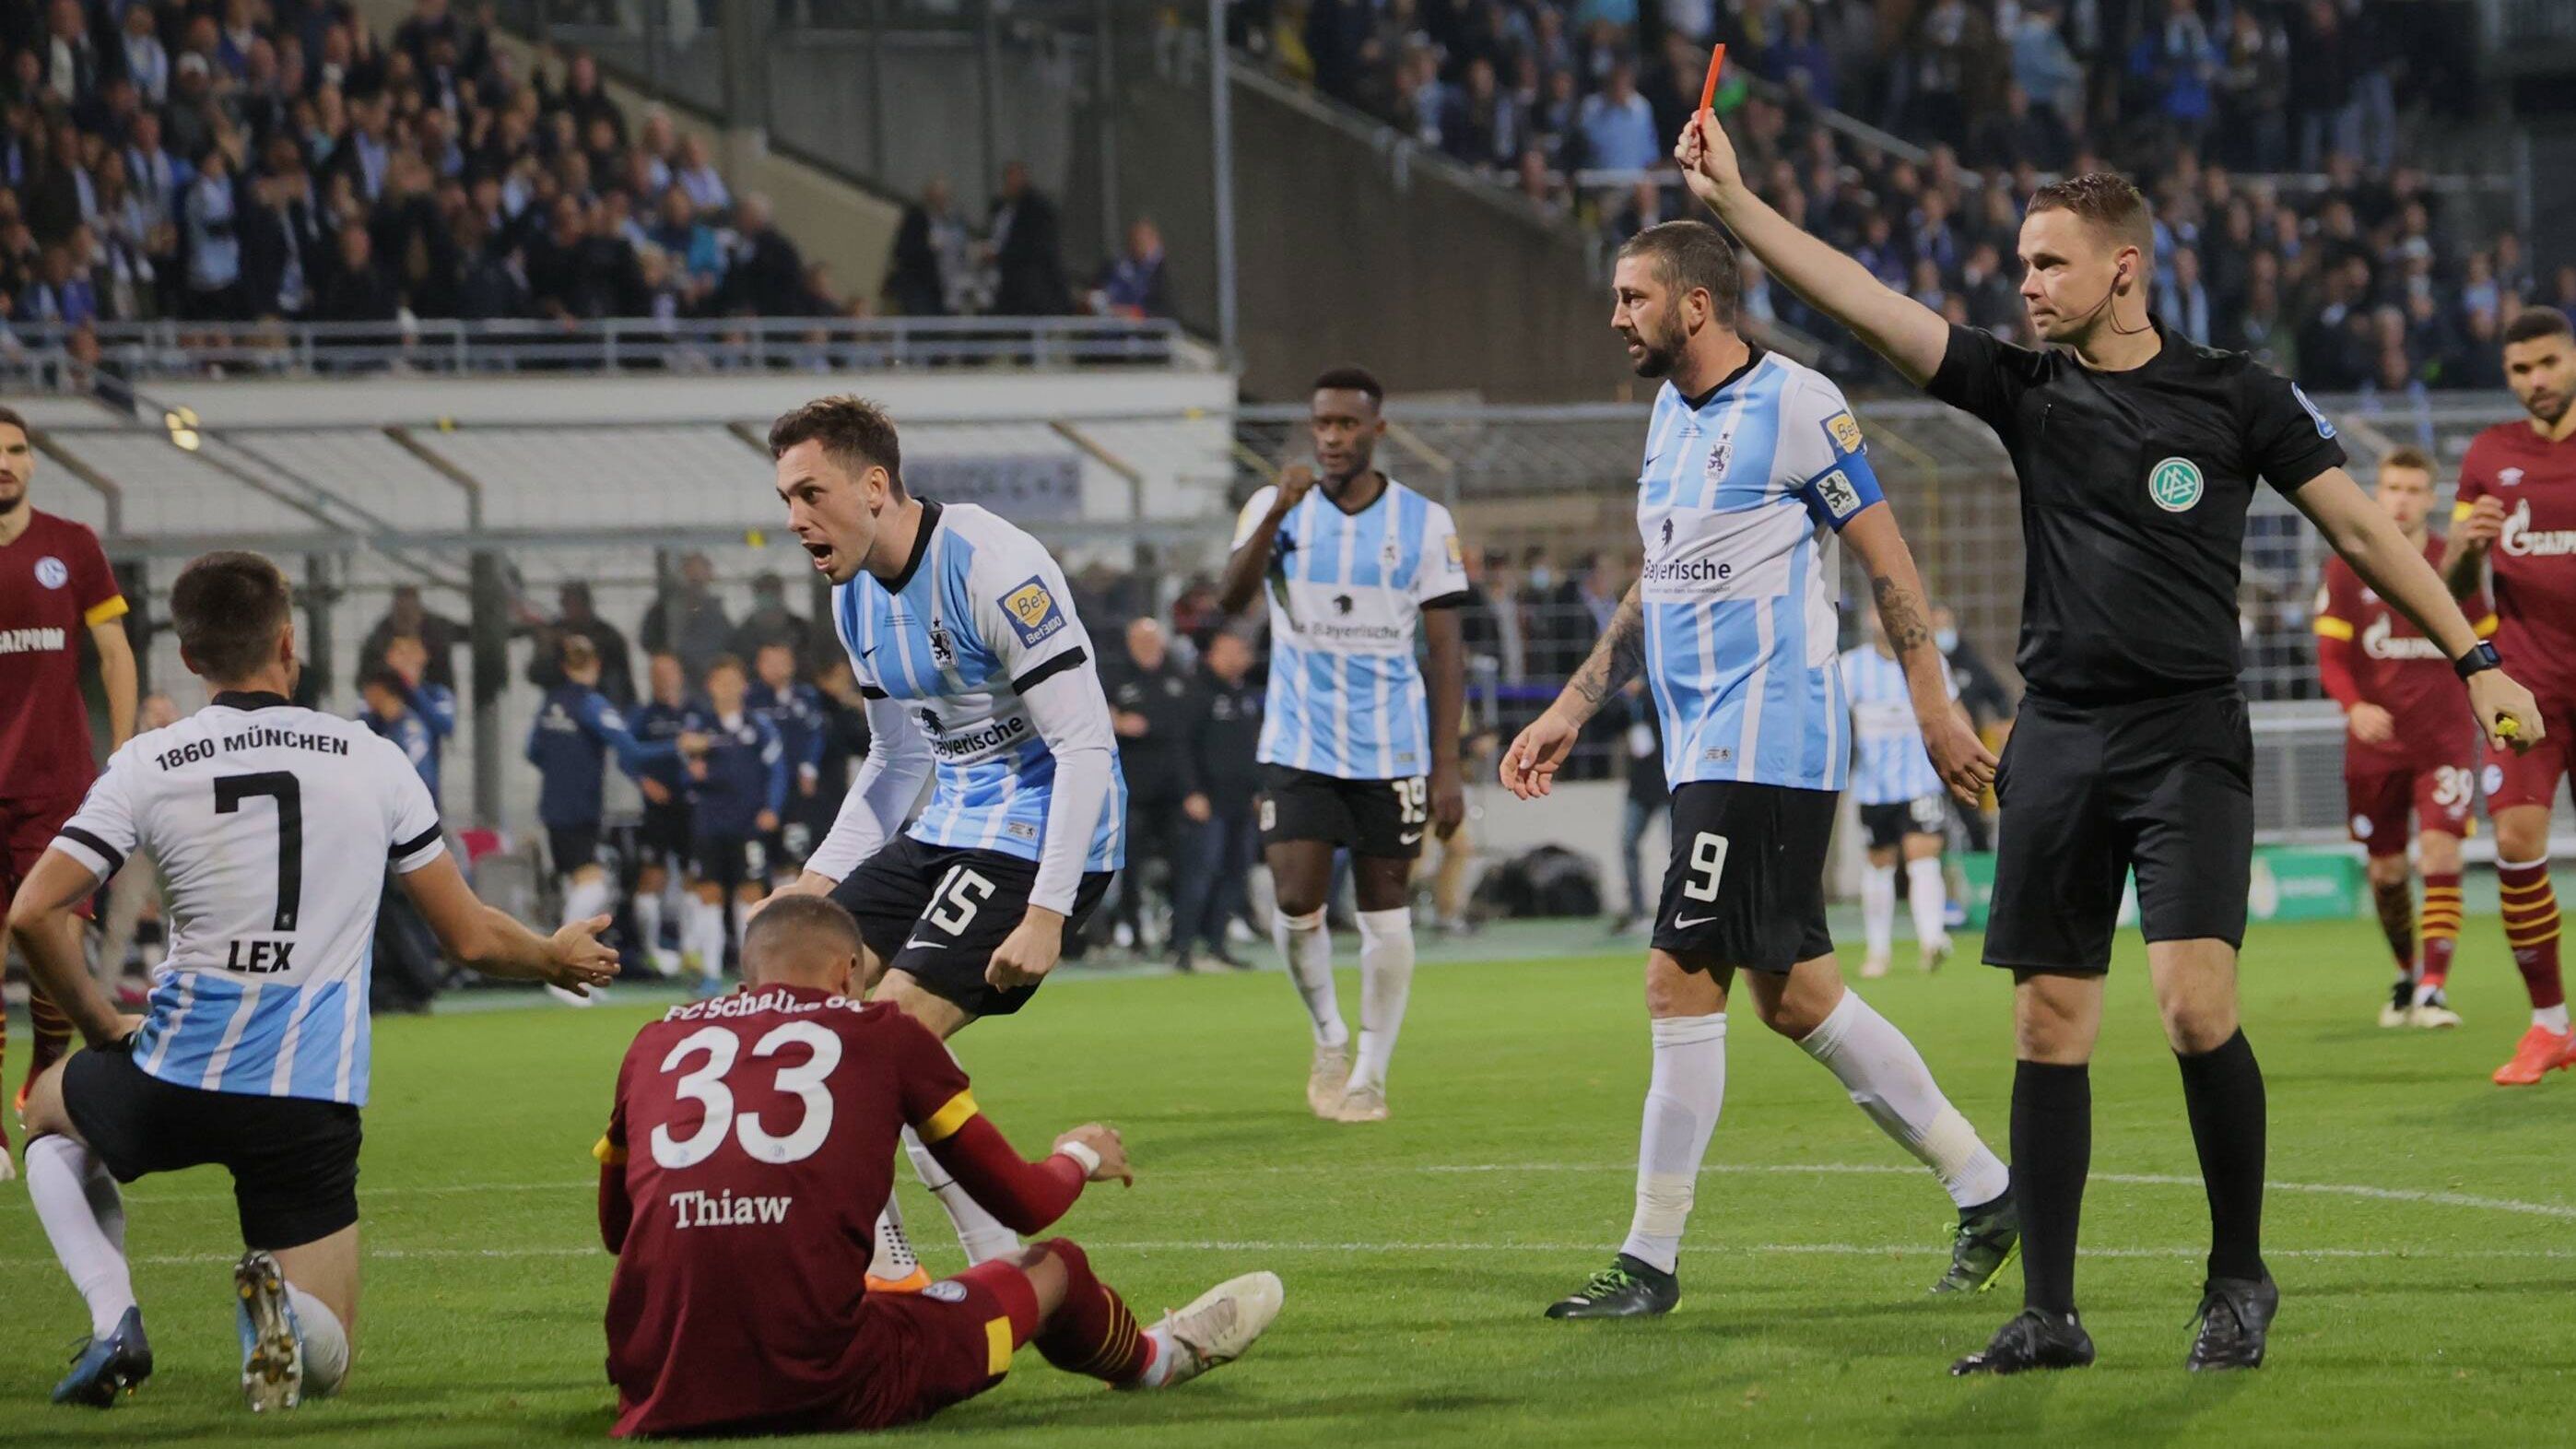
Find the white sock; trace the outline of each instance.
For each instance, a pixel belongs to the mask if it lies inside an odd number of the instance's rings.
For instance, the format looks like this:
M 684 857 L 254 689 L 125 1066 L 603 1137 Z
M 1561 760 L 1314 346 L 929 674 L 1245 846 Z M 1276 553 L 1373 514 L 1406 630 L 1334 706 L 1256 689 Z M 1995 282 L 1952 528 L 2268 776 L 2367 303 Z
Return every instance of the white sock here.
M 693 924 L 691 935 L 700 958 L 701 973 L 709 980 L 721 978 L 724 969 L 725 929 L 724 909 L 721 905 L 708 903 L 692 895 L 690 899 Z
M 1404 907 L 1356 914 L 1361 937 L 1362 1025 L 1348 1090 L 1365 1085 L 1383 1089 L 1406 1009 L 1416 960 L 1410 909 Z
M 653 969 L 665 975 L 673 974 L 677 966 L 676 956 L 667 955 L 661 943 L 664 920 L 664 901 L 658 893 L 639 892 L 632 901 L 642 956 Z
M 2544 1008 L 2532 1008 L 2532 1023 L 2562 1036 L 2569 1032 L 2571 1019 L 2568 1005 L 2563 1002 L 2555 1006 Z
M 1145 1330 L 1145 1336 L 1154 1344 L 1155 1353 L 1138 1381 L 1138 1387 L 1151 1389 L 1164 1387 L 1168 1383 L 1173 1369 L 1179 1361 L 1181 1350 L 1172 1339 L 1168 1319 Z
M 1939 857 L 1925 857 L 1909 861 L 1906 866 L 1909 889 L 1909 903 L 1918 945 L 1929 947 L 1945 940 L 1946 884 Z
M 1723 1012 L 1704 1016 L 1655 1019 L 1651 1024 L 1654 1060 L 1644 1106 L 1632 1225 L 1620 1251 L 1667 1273 L 1675 1271 L 1679 1242 L 1694 1199 L 1696 1178 L 1721 1112 L 1724 1088 L 1726 1016 Z
M 1866 951 L 1870 959 L 1883 959 L 1891 953 L 1895 902 L 1895 867 L 1871 864 L 1865 867 L 1862 883 Z
M 568 883 L 564 896 L 562 924 L 569 924 L 607 913 L 611 903 L 611 889 L 606 879 L 576 880 Z
M 730 918 L 732 929 L 732 939 L 738 952 L 740 943 L 745 937 L 751 914 L 751 907 L 749 903 L 737 897 L 730 904 Z
M 866 1276 L 883 1282 L 898 1283 L 912 1275 L 920 1265 L 905 1233 L 898 1201 L 891 1194 L 879 1215 L 874 1234 L 872 1256 Z
M 89 1307 L 93 1339 L 110 1335 L 125 1312 L 137 1305 L 124 1250 L 125 1217 L 119 1189 L 104 1167 L 86 1147 L 65 1135 L 50 1134 L 30 1140 L 25 1147 L 25 1178 L 31 1202 L 61 1264 Z
M 902 1131 L 904 1147 L 922 1184 L 934 1194 L 951 1220 L 971 1266 L 1017 1253 L 1022 1245 L 1017 1235 L 987 1212 L 950 1176 L 910 1127 Z
M 1278 911 L 1273 911 L 1273 936 L 1293 982 L 1309 1012 L 1317 1044 L 1330 1047 L 1348 1043 L 1350 1034 L 1339 1012 L 1332 968 L 1332 944 L 1325 924 L 1326 912 L 1320 909 L 1302 917 Z
M 2009 1184 L 2008 1169 L 1944 1097 L 1916 1049 L 1901 1032 L 1853 992 L 1846 990 L 1840 1003 L 1815 1030 L 1797 1044 L 1840 1079 L 1854 1101 L 1885 1133 L 1933 1170 L 1957 1207 L 1976 1207 L 2003 1195 Z
M 335 1392 L 344 1380 L 349 1367 L 350 1347 L 344 1327 L 333 1311 L 318 1298 L 289 1281 L 285 1290 L 294 1311 L 301 1341 L 303 1395 L 322 1398 Z

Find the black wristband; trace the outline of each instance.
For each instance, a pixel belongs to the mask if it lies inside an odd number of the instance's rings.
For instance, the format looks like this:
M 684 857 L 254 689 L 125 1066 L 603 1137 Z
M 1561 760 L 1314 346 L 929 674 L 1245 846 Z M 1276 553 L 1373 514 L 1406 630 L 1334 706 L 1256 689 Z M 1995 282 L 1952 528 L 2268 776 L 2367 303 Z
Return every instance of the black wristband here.
M 2501 657 L 2492 642 L 2481 640 L 2470 651 L 2453 662 L 2455 671 L 2462 680 L 2484 671 L 2501 668 Z

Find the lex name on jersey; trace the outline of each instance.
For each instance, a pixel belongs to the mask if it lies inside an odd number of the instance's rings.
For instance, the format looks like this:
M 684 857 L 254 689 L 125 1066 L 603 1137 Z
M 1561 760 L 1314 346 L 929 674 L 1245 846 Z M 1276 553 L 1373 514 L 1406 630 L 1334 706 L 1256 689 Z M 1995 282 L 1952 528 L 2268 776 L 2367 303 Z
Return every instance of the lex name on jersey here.
M 405 874 L 431 864 L 446 851 L 429 792 L 401 749 L 353 721 L 292 706 L 276 695 L 224 693 L 201 712 L 166 728 L 138 735 L 116 753 L 54 845 L 106 878 L 139 849 L 151 855 L 164 877 L 169 950 L 131 1053 L 142 1071 L 180 1087 L 364 1105 L 370 1054 L 368 998 L 376 915 L 386 867 Z
M 1646 556 L 1641 579 L 1649 679 L 1661 718 L 1668 782 L 1737 781 L 1805 789 L 1841 790 L 1848 771 L 1847 702 L 1837 660 L 1838 529 L 1881 497 L 1857 424 L 1837 388 L 1820 373 L 1759 349 L 1750 363 L 1695 406 L 1667 381 L 1655 402 L 1640 477 L 1638 518 Z
M 1258 761 L 1350 780 L 1397 779 L 1423 775 L 1431 763 L 1426 689 L 1415 656 L 1421 610 L 1461 602 L 1468 590 L 1460 542 L 1448 509 L 1389 478 L 1376 501 L 1355 513 L 1346 512 L 1317 485 L 1287 513 L 1275 533 L 1267 585 L 1271 656 L 1266 715 L 1258 747 Z M 1277 493 L 1275 486 L 1256 491 L 1240 515 L 1233 546 L 1239 548 L 1267 514 Z
M 916 550 L 903 573 L 888 583 L 866 574 L 834 588 L 833 613 L 863 698 L 899 702 L 930 743 L 934 761 L 932 798 L 908 832 L 927 845 L 995 851 L 1034 862 L 1041 858 L 1057 763 L 1021 696 L 1064 669 L 1096 667 L 1061 570 L 1036 539 L 981 507 L 925 501 Z M 1123 858 L 1126 786 L 1111 753 L 1111 786 L 1082 867 L 1085 872 L 1115 871 Z M 808 869 L 843 872 L 856 864 L 819 853 Z

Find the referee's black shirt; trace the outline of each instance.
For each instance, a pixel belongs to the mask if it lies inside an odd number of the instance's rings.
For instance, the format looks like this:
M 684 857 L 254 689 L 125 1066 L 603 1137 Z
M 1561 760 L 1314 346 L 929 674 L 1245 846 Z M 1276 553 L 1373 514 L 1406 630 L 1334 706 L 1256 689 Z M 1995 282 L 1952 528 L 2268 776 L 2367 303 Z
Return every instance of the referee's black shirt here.
M 2093 371 L 2064 349 L 2031 350 L 2003 343 L 1986 330 L 1953 325 L 1945 358 L 1925 391 L 1993 426 L 2011 457 L 2018 478 L 2027 557 L 2021 642 L 2015 662 L 2031 691 L 2079 707 L 2157 698 L 2233 682 L 2241 670 L 2238 592 L 2245 524 L 2258 477 L 2287 494 L 2346 460 L 2332 427 L 2287 380 L 2242 354 L 2202 348 L 2155 323 L 2163 345 L 2150 361 L 2126 372 Z

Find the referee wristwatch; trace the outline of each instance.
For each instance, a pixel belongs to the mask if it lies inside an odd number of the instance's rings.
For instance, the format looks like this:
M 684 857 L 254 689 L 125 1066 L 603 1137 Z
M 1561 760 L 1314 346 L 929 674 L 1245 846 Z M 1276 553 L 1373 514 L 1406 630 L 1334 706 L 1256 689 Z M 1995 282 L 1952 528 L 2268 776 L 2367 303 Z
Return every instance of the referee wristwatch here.
M 2455 671 L 2463 681 L 2480 672 L 2501 668 L 2501 658 L 2493 642 L 2481 640 L 2469 651 L 2454 661 Z

